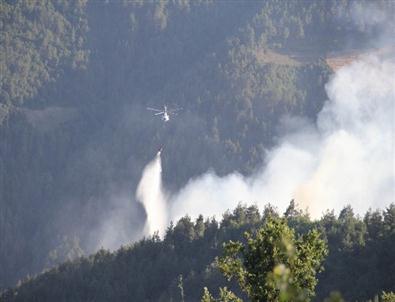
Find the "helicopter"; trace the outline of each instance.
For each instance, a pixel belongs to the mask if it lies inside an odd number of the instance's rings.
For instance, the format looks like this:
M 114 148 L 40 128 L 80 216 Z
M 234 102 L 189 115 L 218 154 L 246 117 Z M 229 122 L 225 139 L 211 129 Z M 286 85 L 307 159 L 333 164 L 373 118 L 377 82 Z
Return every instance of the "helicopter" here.
M 171 116 L 177 114 L 175 113 L 183 108 L 168 109 L 166 105 L 164 105 L 163 110 L 149 107 L 147 107 L 147 110 L 154 111 L 154 116 L 161 116 L 161 118 L 164 122 L 168 122 L 169 121 Z

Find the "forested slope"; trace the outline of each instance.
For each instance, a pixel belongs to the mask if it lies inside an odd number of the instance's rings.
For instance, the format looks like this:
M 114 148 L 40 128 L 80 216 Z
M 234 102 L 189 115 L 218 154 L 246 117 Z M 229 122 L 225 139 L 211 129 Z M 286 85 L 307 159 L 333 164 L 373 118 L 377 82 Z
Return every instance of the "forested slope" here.
M 139 237 L 144 221 L 144 212 L 132 197 L 143 167 L 161 145 L 165 145 L 162 170 L 167 188 L 178 188 L 191 178 L 212 168 L 220 175 L 236 170 L 249 175 L 262 163 L 266 149 L 274 144 L 281 117 L 288 114 L 304 116 L 314 120 L 326 97 L 324 87 L 331 72 L 322 58 L 329 51 L 341 50 L 346 44 L 361 48 L 376 31 L 360 28 L 351 21 L 351 8 L 364 3 L 359 1 L 233 1 L 162 1 L 158 2 L 122 1 L 20 1 L 1 1 L 1 27 L 0 156 L 0 288 L 14 284 L 19 279 L 60 262 L 94 251 L 102 245 L 100 238 L 105 230 L 108 217 L 126 199 L 129 206 L 127 217 L 121 221 L 123 232 L 115 242 L 128 242 Z M 146 113 L 145 106 L 160 106 L 164 105 L 184 107 L 184 112 L 166 127 Z M 306 53 L 310 59 L 305 61 L 292 58 L 292 53 Z M 378 1 L 379 5 L 389 5 L 386 1 Z
M 229 240 L 241 240 L 244 232 L 257 230 L 269 217 L 280 216 L 269 204 L 265 209 L 262 216 L 255 206 L 248 207 L 240 205 L 231 212 L 225 213 L 221 221 L 200 217 L 194 221 L 187 216 L 179 220 L 176 224 L 169 227 L 163 240 L 155 236 L 144 239 L 132 245 L 126 246 L 113 253 L 102 250 L 93 255 L 63 264 L 56 268 L 25 282 L 15 289 L 3 294 L 4 301 L 175 301 L 181 301 L 181 286 L 185 301 L 200 301 L 205 285 L 211 292 L 216 293 L 219 287 L 227 284 L 215 264 L 215 257 L 222 253 L 222 244 Z M 330 211 L 317 221 L 311 221 L 307 213 L 297 209 L 292 201 L 282 217 L 300 235 L 314 228 L 320 230 L 329 248 L 329 254 L 324 262 L 324 272 L 318 275 L 319 282 L 316 292 L 316 300 L 321 301 L 333 291 L 340 291 L 347 301 L 367 301 L 383 291 L 395 291 L 395 286 L 393 256 L 395 252 L 395 204 L 384 211 L 369 211 L 362 219 L 354 215 L 351 207 L 345 207 L 337 217 Z M 241 291 L 234 283 L 230 289 L 237 293 Z

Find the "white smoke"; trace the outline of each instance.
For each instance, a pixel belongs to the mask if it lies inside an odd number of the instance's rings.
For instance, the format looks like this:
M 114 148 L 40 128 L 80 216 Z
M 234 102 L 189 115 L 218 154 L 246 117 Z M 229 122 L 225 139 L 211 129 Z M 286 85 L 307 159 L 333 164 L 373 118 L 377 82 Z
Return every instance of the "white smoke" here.
M 93 235 L 91 239 L 92 243 L 88 244 L 92 251 L 102 248 L 113 250 L 118 249 L 123 244 L 128 244 L 131 240 L 140 238 L 141 234 L 140 235 L 141 230 L 136 222 L 139 221 L 138 212 L 136 208 L 131 206 L 130 201 L 130 196 L 126 195 L 126 192 L 115 196 L 112 196 L 110 200 L 111 204 L 106 210 L 106 214 L 102 219 L 102 224 L 101 224 L 97 235 Z
M 167 225 L 167 210 L 165 198 L 162 187 L 162 173 L 160 152 L 159 151 L 154 160 L 153 160 L 145 167 L 140 181 L 137 188 L 136 195 L 137 200 L 143 204 L 147 215 L 144 232 L 144 235 L 151 235 L 155 232 L 159 232 L 159 235 L 162 235 Z
M 393 6 L 388 6 L 390 11 L 382 7 L 356 3 L 351 11 L 354 22 L 363 31 L 375 29 L 382 33 L 374 40 L 375 47 L 381 47 L 381 56 L 366 56 L 338 70 L 326 86 L 328 98 L 314 125 L 307 121 L 289 117 L 287 123 L 289 131 L 279 141 L 278 145 L 267 153 L 266 160 L 263 166 L 255 175 L 245 177 L 236 172 L 220 178 L 212 171 L 189 181 L 185 187 L 171 195 L 165 203 L 160 181 L 161 173 L 159 156 L 145 168 L 138 190 L 138 199 L 142 201 L 147 211 L 147 233 L 151 234 L 156 230 L 164 232 L 168 218 L 174 221 L 187 214 L 195 218 L 200 214 L 219 217 L 227 210 L 235 208 L 239 202 L 256 204 L 261 209 L 269 202 L 281 211 L 285 210 L 292 198 L 303 208 L 307 208 L 313 218 L 317 218 L 328 209 L 338 211 L 349 203 L 356 213 L 362 214 L 370 208 L 382 208 L 395 201 L 395 71 L 393 39 Z M 165 208 L 166 202 L 170 208 Z
M 350 203 L 357 213 L 362 213 L 371 208 L 384 207 L 395 200 L 395 63 L 389 59 L 381 60 L 371 56 L 338 70 L 326 87 L 328 99 L 318 117 L 316 124 L 309 124 L 305 121 L 297 123 L 293 119 L 292 124 L 296 129 L 284 136 L 279 145 L 268 153 L 266 164 L 256 175 L 245 177 L 236 172 L 222 178 L 211 172 L 189 181 L 187 185 L 168 199 L 170 210 L 166 208 L 165 196 L 162 190 L 161 179 L 161 161 L 159 152 L 153 161 L 147 165 L 137 190 L 137 197 L 143 204 L 147 213 L 146 234 L 152 234 L 155 230 L 163 234 L 169 218 L 174 221 L 187 214 L 195 218 L 200 214 L 220 217 L 226 210 L 234 208 L 239 202 L 254 203 L 261 208 L 269 202 L 284 211 L 292 198 L 303 207 L 308 209 L 313 218 L 317 218 L 328 209 L 338 210 Z
M 329 98 L 318 117 L 317 125 L 302 124 L 290 134 L 283 137 L 279 146 L 269 152 L 266 164 L 258 174 L 246 178 L 237 173 L 223 177 L 219 177 L 213 173 L 208 173 L 192 180 L 171 198 L 170 216 L 173 221 L 186 214 L 195 217 L 200 214 L 219 217 L 225 210 L 234 208 L 240 201 L 257 204 L 261 208 L 269 201 L 283 211 L 293 198 L 314 217 L 318 217 L 327 209 L 338 210 L 350 203 L 357 213 L 363 213 L 371 207 L 384 207 L 395 200 L 395 163 L 394 159 L 395 127 L 394 123 L 395 117 L 394 107 L 395 101 L 395 66 L 393 61 L 387 59 L 381 61 L 376 57 L 366 57 L 339 70 L 325 88 Z
M 389 2 L 387 3 L 383 2 L 382 5 L 378 5 L 378 3 L 372 2 L 368 2 L 356 1 L 352 3 L 350 11 L 352 20 L 355 25 L 362 31 L 370 30 L 376 26 L 377 26 L 382 30 L 386 31 L 386 34 L 394 31 L 394 21 L 393 17 L 395 7 Z

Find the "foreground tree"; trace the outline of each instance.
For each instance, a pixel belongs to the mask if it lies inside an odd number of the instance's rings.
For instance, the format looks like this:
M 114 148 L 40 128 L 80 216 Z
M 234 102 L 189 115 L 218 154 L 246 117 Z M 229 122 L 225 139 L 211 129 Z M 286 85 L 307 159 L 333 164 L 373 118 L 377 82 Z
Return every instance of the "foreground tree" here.
M 229 281 L 233 278 L 236 279 L 241 289 L 251 301 L 309 301 L 314 295 L 314 290 L 317 283 L 316 273 L 322 269 L 321 264 L 327 253 L 326 245 L 316 230 L 312 231 L 305 235 L 296 238 L 293 230 L 289 228 L 285 221 L 280 219 L 269 219 L 263 227 L 258 230 L 254 236 L 249 233 L 245 233 L 246 244 L 230 241 L 224 245 L 224 254 L 217 261 L 219 268 Z M 220 298 L 215 300 L 205 287 L 203 302 L 222 301 L 243 301 L 225 288 L 220 289 Z
M 395 300 L 395 293 L 393 292 L 385 292 L 383 291 L 381 296 L 381 300 L 384 302 L 394 302 Z

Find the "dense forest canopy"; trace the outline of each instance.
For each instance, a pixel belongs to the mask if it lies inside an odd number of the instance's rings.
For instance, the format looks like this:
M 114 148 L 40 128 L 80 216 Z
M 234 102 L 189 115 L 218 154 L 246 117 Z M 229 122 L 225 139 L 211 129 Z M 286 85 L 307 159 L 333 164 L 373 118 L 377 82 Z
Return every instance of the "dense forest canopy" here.
M 281 121 L 284 116 L 296 116 L 315 121 L 327 98 L 325 85 L 334 74 L 325 60 L 328 56 L 383 46 L 384 41 L 376 38 L 384 31 L 382 25 L 394 15 L 395 7 L 391 1 L 320 0 L 316 1 L 169 1 L 1 0 L 0 9 L 0 290 L 14 285 L 20 280 L 66 261 L 77 259 L 36 278 L 18 289 L 19 296 L 28 295 L 44 282 L 43 295 L 48 285 L 65 277 L 71 287 L 86 286 L 94 290 L 103 289 L 102 299 L 117 292 L 114 300 L 130 297 L 167 300 L 178 295 L 177 278 L 182 274 L 186 294 L 199 300 L 204 285 L 215 291 L 224 281 L 209 264 L 220 251 L 220 243 L 231 238 L 239 238 L 243 231 L 260 223 L 259 212 L 239 214 L 255 217 L 251 222 L 237 222 L 236 213 L 227 215 L 219 226 L 215 221 L 181 219 L 162 241 L 155 237 L 138 242 L 113 254 L 103 250 L 87 258 L 78 258 L 95 252 L 101 247 L 113 249 L 141 238 L 146 214 L 143 208 L 133 197 L 143 168 L 160 146 L 165 145 L 163 155 L 163 177 L 165 186 L 171 191 L 181 188 L 191 179 L 211 169 L 221 176 L 237 170 L 243 176 L 253 175 L 265 161 L 267 150 L 277 143 L 282 130 Z M 340 290 L 347 299 L 368 299 L 384 290 L 393 290 L 390 264 L 394 221 L 391 206 L 386 213 L 369 212 L 363 220 L 353 215 L 351 208 L 344 209 L 339 217 L 329 212 L 317 223 L 302 215 L 296 220 L 287 220 L 300 233 L 314 225 L 322 226 L 331 251 L 326 261 L 326 271 L 319 277 L 318 298 L 323 298 L 332 290 Z M 165 104 L 184 108 L 175 121 L 164 125 L 145 110 L 147 106 L 161 107 Z M 138 286 L 133 276 L 121 290 L 112 280 L 128 275 L 133 270 L 144 270 L 144 278 Z M 139 258 L 149 254 L 167 256 L 178 265 L 161 258 L 157 263 Z M 156 279 L 168 270 L 169 277 L 164 285 Z M 86 274 L 93 284 L 78 284 Z M 194 260 L 192 250 L 199 251 L 201 259 Z M 109 243 L 103 239 L 105 233 L 115 238 Z M 76 291 L 76 297 L 64 299 L 85 300 Z M 357 275 L 359 286 L 351 286 Z M 373 258 L 365 263 L 361 255 Z M 126 268 L 119 258 L 129 261 Z
M 332 292 L 340 292 L 347 301 L 368 301 L 383 291 L 395 291 L 394 267 L 393 256 L 395 252 L 395 204 L 382 211 L 370 211 L 362 218 L 355 216 L 351 207 L 347 205 L 338 216 L 328 211 L 320 220 L 312 221 L 307 213 L 299 209 L 292 201 L 282 216 L 269 204 L 261 214 L 257 207 L 240 205 L 235 209 L 224 214 L 221 221 L 202 217 L 192 221 L 187 215 L 169 227 L 163 239 L 153 236 L 121 248 L 113 253 L 102 249 L 95 254 L 65 263 L 36 277 L 27 280 L 14 289 L 4 293 L 4 301 L 64 301 L 131 301 L 183 301 L 180 288 L 180 280 L 185 301 L 200 301 L 205 286 L 216 296 L 219 287 L 226 286 L 242 297 L 241 290 L 235 282 L 229 284 L 219 271 L 215 258 L 223 253 L 223 243 L 229 240 L 247 242 L 242 236 L 246 230 L 254 233 L 272 219 L 281 216 L 297 235 L 306 235 L 310 230 L 317 229 L 321 233 L 320 237 L 327 243 L 329 252 L 323 263 L 324 269 L 318 276 L 318 282 L 316 290 L 316 301 L 321 301 Z M 267 240 L 271 240 L 274 230 L 268 229 Z M 272 240 L 266 244 L 274 244 Z M 305 243 L 301 248 L 309 246 Z
M 1 58 L 2 74 L 0 102 L 4 104 L 21 104 L 25 100 L 36 96 L 40 88 L 47 83 L 55 80 L 65 68 L 82 68 L 87 61 L 88 52 L 84 47 L 84 41 L 88 27 L 84 9 L 86 5 L 85 1 L 76 1 L 72 4 L 67 1 L 2 1 L 0 5 L 1 23 Z

